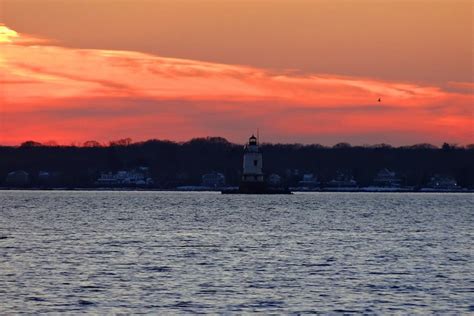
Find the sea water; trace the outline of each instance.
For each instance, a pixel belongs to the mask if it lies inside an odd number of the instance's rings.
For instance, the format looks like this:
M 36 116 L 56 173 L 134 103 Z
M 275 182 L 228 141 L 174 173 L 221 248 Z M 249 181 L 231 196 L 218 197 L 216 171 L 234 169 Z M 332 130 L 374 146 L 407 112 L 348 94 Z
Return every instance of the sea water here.
M 219 313 L 223 314 L 262 313 L 306 314 L 321 313 L 456 313 L 465 314 L 474 312 L 474 269 L 473 260 L 474 194 L 374 193 L 310 193 L 278 196 L 222 195 L 215 193 L 60 191 L 0 191 L 0 314 L 23 313 L 141 313 L 160 314 Z

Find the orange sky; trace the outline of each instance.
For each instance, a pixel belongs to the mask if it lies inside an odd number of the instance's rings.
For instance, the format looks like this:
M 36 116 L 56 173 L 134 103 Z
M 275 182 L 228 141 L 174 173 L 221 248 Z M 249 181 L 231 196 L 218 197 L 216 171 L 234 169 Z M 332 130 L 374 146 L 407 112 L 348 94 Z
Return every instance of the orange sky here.
M 183 140 L 201 136 L 219 135 L 241 144 L 258 126 L 265 141 L 333 144 L 342 141 L 358 144 L 386 142 L 396 145 L 426 142 L 439 144 L 445 141 L 466 144 L 474 141 L 472 45 L 472 1 L 286 1 L 282 0 L 202 1 L 197 0 L 143 1 L 70 0 L 45 2 L 0 0 L 0 56 L 0 144 L 17 144 L 29 139 L 40 141 L 54 140 L 64 144 L 92 139 L 103 141 L 126 137 L 138 140 L 153 138 Z

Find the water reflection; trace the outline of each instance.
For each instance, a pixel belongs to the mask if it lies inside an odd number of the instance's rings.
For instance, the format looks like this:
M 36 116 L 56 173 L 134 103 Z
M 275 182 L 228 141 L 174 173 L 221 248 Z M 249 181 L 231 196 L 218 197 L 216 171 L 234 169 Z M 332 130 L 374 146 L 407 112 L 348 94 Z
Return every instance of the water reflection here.
M 228 312 L 299 313 L 329 312 L 386 313 L 446 312 L 465 313 L 473 310 L 472 297 L 473 256 L 472 251 L 474 215 L 471 194 L 375 194 L 329 193 L 299 194 L 288 196 L 244 196 L 203 193 L 141 192 L 44 192 L 0 191 L 0 313 L 7 314 L 18 312 L 36 313 L 47 312 L 134 313 L 224 313 Z

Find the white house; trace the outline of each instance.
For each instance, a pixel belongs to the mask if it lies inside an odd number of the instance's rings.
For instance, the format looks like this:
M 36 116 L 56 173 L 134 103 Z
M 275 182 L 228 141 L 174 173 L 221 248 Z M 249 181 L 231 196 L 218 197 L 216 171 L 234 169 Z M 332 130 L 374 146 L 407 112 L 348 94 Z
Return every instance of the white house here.
M 222 173 L 216 172 L 212 172 L 207 174 L 202 175 L 202 186 L 206 187 L 217 188 L 223 187 L 225 184 L 225 177 Z

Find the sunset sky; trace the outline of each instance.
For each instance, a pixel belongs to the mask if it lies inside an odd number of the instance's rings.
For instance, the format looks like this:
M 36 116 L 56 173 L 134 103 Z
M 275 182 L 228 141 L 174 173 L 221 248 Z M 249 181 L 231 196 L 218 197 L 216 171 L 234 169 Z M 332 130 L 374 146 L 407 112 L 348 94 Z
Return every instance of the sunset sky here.
M 15 145 L 27 140 L 65 144 L 95 140 L 102 142 L 128 137 L 136 141 L 154 138 L 182 141 L 205 136 L 221 136 L 240 144 L 258 128 L 264 142 L 293 142 L 332 145 L 339 142 L 358 144 L 389 143 L 393 145 L 408 145 L 418 143 L 474 143 L 473 22 L 473 0 L 416 1 L 334 0 L 66 0 L 0 0 L 0 145 Z

